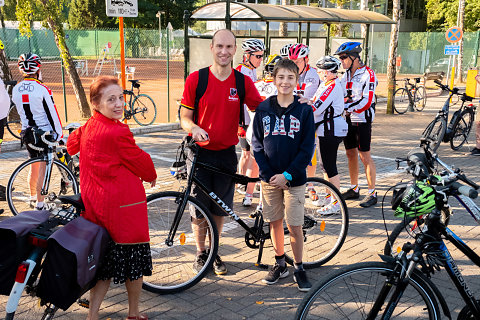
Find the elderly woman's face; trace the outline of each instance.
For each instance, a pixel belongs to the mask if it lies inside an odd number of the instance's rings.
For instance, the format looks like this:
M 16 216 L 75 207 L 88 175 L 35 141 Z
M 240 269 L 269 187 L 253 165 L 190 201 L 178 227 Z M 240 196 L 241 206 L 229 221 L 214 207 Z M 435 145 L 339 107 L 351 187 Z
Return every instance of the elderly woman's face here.
M 97 106 L 96 105 L 96 110 L 102 114 L 106 117 L 114 120 L 118 120 L 122 119 L 124 110 L 124 97 L 122 88 L 118 85 L 112 84 L 103 89 L 100 100 Z

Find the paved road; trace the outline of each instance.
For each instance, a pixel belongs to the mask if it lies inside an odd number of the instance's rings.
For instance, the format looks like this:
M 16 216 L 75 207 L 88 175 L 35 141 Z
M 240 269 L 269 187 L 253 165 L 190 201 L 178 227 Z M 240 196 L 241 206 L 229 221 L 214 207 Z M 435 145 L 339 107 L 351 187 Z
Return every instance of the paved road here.
M 230 272 L 224 276 L 209 275 L 196 286 L 182 293 L 171 295 L 159 295 L 143 292 L 141 299 L 141 309 L 152 319 L 291 319 L 304 294 L 299 292 L 291 277 L 281 280 L 276 285 L 268 286 L 260 283 L 266 272 L 255 267 L 257 251 L 247 248 L 243 240 L 245 232 L 230 221 L 221 241 L 220 252 Z M 396 170 L 394 158 L 398 156 L 405 156 L 410 149 L 417 145 L 422 131 L 443 103 L 444 96 L 429 99 L 427 111 L 422 112 L 408 113 L 404 115 L 385 115 L 379 110 L 373 129 L 372 151 L 377 167 L 377 188 L 379 196 L 383 196 L 387 189 L 402 179 L 409 179 L 408 175 Z M 380 204 L 367 209 L 359 207 L 357 201 L 349 201 L 350 225 L 347 239 L 339 254 L 325 266 L 308 272 L 310 279 L 315 280 L 344 265 L 362 261 L 379 261 L 378 254 L 383 247 L 386 237 Z M 169 190 L 175 189 L 180 186 L 169 177 L 168 168 L 175 157 L 177 146 L 183 134 L 180 130 L 152 133 L 146 135 L 136 136 L 137 143 L 151 154 L 159 175 L 159 185 L 156 189 Z M 479 158 L 468 155 L 468 150 L 473 147 L 474 138 L 471 134 L 470 144 L 459 151 L 453 152 L 446 143 L 439 148 L 439 155 L 447 163 L 464 169 L 473 180 L 480 181 Z M 127 296 L 123 286 L 112 285 L 102 306 L 101 315 L 103 319 L 125 319 L 127 310 Z M 451 225 L 454 231 L 467 241 L 476 252 L 480 252 L 480 230 L 475 221 L 459 210 L 452 218 Z M 432 278 L 446 296 L 454 319 L 464 304 L 459 295 L 453 289 L 443 270 Z M 26 158 L 26 151 L 0 153 L 0 184 L 5 185 L 9 176 L 16 166 Z M 478 272 L 466 258 L 456 250 L 452 250 L 452 255 L 456 258 L 465 278 L 475 293 L 480 294 L 480 278 Z M 85 319 L 86 310 L 73 305 L 68 311 L 58 313 L 59 319 Z M 339 172 L 342 178 L 342 186 L 348 187 L 348 171 L 343 148 L 339 152 Z M 386 223 L 390 230 L 397 221 L 387 208 L 385 213 Z M 273 263 L 272 247 L 268 244 L 263 261 L 267 263 Z M 245 210 L 241 206 L 241 195 L 236 195 L 235 209 L 244 216 Z M 365 177 L 362 173 L 360 180 L 363 196 L 366 190 Z M 4 312 L 5 297 L 0 297 L 0 315 Z M 9 208 L 5 202 L 0 202 L 0 208 Z M 454 210 L 459 206 L 454 203 Z M 379 105 L 380 110 L 386 106 Z

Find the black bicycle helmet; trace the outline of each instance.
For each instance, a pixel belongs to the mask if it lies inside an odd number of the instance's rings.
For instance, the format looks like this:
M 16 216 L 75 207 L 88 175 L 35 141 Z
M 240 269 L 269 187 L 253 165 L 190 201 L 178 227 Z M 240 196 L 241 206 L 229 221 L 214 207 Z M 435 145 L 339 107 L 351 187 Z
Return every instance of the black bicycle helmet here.
M 318 60 L 316 64 L 317 68 L 324 70 L 325 70 L 336 73 L 340 67 L 342 65 L 341 64 L 340 60 L 335 57 L 331 56 L 324 56 Z
M 18 67 L 21 72 L 29 75 L 34 74 L 40 69 L 41 64 L 41 60 L 39 56 L 33 53 L 27 53 L 20 55 L 20 56 L 18 60 Z

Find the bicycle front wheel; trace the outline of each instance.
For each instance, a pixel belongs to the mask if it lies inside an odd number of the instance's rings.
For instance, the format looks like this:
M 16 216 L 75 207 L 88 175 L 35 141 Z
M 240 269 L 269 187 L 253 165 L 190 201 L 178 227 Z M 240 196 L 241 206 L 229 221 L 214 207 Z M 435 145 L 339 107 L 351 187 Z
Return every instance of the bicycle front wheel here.
M 442 117 L 436 117 L 427 127 L 424 131 L 422 135 L 422 138 L 426 138 L 431 141 L 430 142 L 430 148 L 432 151 L 436 151 L 440 145 L 444 137 L 446 129 L 446 120 Z
M 7 186 L 7 201 L 13 215 L 17 215 L 19 212 L 33 210 L 36 204 L 37 199 L 36 194 L 41 190 L 43 183 L 43 176 L 38 179 L 33 179 L 31 175 L 33 167 L 46 166 L 48 162 L 42 157 L 38 157 L 27 160 L 17 167 L 9 179 Z M 57 160 L 54 160 L 51 171 L 49 186 L 44 199 L 46 209 L 54 213 L 58 210 L 62 208 L 62 203 L 57 197 L 61 195 L 74 195 L 79 193 L 79 185 L 73 173 L 62 163 Z
M 302 227 L 304 235 L 303 260 L 304 265 L 307 269 L 321 266 L 333 258 L 338 253 L 342 246 L 347 235 L 349 219 L 347 206 L 338 189 L 329 182 L 320 178 L 312 177 L 307 179 L 306 187 L 305 214 L 304 223 Z M 290 244 L 288 245 L 289 239 L 285 239 L 286 262 L 293 264 L 293 255 Z
M 163 294 L 176 293 L 191 287 L 200 281 L 212 267 L 213 262 L 217 254 L 219 237 L 216 226 L 207 209 L 197 200 L 190 195 L 184 212 L 180 213 L 178 221 L 175 220 L 177 211 L 183 199 L 183 193 L 177 192 L 161 192 L 147 196 L 148 215 L 150 234 L 150 243 L 153 266 L 152 276 L 144 277 L 143 288 L 151 292 Z M 205 234 L 205 248 L 210 248 L 207 252 L 206 262 L 200 270 L 192 268 L 196 259 L 198 234 Z M 171 243 L 167 243 L 167 238 L 175 222 L 179 223 Z M 191 217 L 195 215 L 200 224 L 192 226 Z
M 140 94 L 133 100 L 132 105 L 133 116 L 136 122 L 140 125 L 144 126 L 152 124 L 156 118 L 157 112 L 155 104 L 152 98 L 145 94 Z
M 9 110 L 7 117 L 7 125 L 6 123 L 7 129 L 11 135 L 18 139 L 21 139 L 20 134 L 22 127 L 21 122 L 19 117 L 15 120 L 12 115 L 16 110 L 14 105 L 12 105 Z
M 461 115 L 456 119 L 456 120 L 452 127 L 452 137 L 450 143 L 451 149 L 456 150 L 460 149 L 466 141 L 470 133 L 474 120 L 474 113 L 471 108 L 467 108 L 462 111 Z
M 379 262 L 366 262 L 351 265 L 339 270 L 317 282 L 309 291 L 298 308 L 294 319 L 366 319 L 384 286 L 391 286 L 384 303 L 375 319 L 381 319 L 397 283 L 386 284 L 386 280 L 391 277 L 394 272 L 393 265 Z M 440 319 L 440 312 L 436 298 L 420 272 L 416 270 L 408 280 L 408 284 L 398 304 L 390 315 L 390 319 Z
M 404 114 L 408 109 L 410 102 L 407 90 L 404 88 L 398 88 L 394 93 L 394 101 L 393 106 L 395 111 L 399 114 Z
M 425 109 L 427 99 L 426 90 L 424 86 L 418 86 L 416 90 L 415 97 L 415 107 L 417 111 L 423 111 L 424 107 Z

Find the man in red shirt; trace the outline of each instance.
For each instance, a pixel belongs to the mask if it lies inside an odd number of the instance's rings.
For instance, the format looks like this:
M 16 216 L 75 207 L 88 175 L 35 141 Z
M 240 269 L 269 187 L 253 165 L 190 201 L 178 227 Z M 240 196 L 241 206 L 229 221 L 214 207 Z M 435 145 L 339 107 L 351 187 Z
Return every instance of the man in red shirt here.
M 236 50 L 236 38 L 230 30 L 222 29 L 214 34 L 210 47 L 213 57 L 213 63 L 209 68 L 207 89 L 199 101 L 196 111 L 194 106 L 197 86 L 199 79 L 199 72 L 195 71 L 187 78 L 181 103 L 180 118 L 182 128 L 192 136 L 199 146 L 198 160 L 234 173 L 236 172 L 237 160 L 235 146 L 238 142 L 237 132 L 240 116 L 240 98 L 236 89 L 236 81 L 234 71 L 231 66 L 232 60 Z M 231 178 L 217 174 L 205 169 L 197 168 L 195 175 L 229 207 L 233 208 L 234 183 Z M 208 248 L 205 244 L 206 236 L 206 230 L 200 227 L 204 220 L 195 218 L 195 214 L 192 218 L 192 226 L 195 233 L 197 249 L 197 257 L 192 268 L 197 272 L 203 268 L 208 257 L 207 252 Z M 219 235 L 221 234 L 225 213 L 220 209 L 200 190 L 194 187 L 191 193 L 206 206 L 212 214 L 215 221 Z M 253 111 L 262 100 L 252 80 L 248 77 L 244 77 L 245 89 L 244 103 Z M 226 267 L 218 255 L 214 263 L 214 272 L 219 275 L 227 272 Z M 197 120 L 193 121 L 195 111 Z

